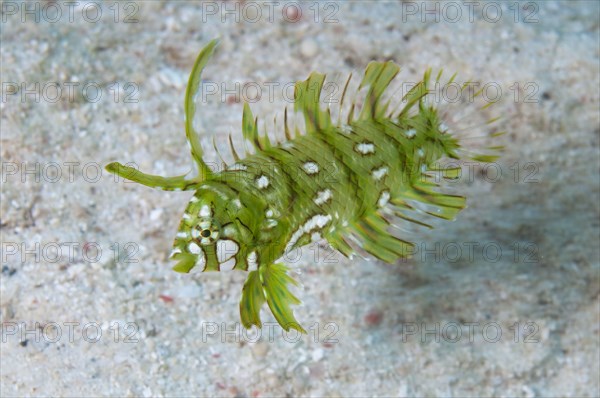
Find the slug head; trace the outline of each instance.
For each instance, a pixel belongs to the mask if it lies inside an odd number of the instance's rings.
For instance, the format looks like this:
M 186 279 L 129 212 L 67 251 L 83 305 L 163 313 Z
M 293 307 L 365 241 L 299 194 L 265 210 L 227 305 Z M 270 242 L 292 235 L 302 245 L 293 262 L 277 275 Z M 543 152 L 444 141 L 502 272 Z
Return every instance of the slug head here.
M 240 219 L 239 208 L 239 200 L 228 196 L 213 189 L 201 188 L 194 194 L 186 208 L 175 239 L 171 259 L 178 261 L 174 269 L 179 272 L 188 272 L 197 265 L 204 271 L 218 271 L 228 269 L 245 267 L 245 260 L 240 254 L 240 248 L 246 244 L 248 237 Z

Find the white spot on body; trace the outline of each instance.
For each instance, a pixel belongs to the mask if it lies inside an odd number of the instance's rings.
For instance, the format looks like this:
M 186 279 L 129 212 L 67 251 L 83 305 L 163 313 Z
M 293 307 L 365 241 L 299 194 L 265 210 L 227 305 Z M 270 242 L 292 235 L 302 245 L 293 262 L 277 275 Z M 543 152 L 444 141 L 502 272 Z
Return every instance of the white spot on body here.
M 292 247 L 296 244 L 299 239 L 304 233 L 303 227 L 302 226 L 292 234 L 292 236 L 286 246 L 285 252 L 286 251 L 287 252 L 292 249 Z
M 191 215 L 187 213 L 184 213 L 182 217 L 184 219 L 188 220 L 192 219 Z
M 176 234 L 176 237 L 181 238 L 188 238 L 188 232 L 184 231 L 181 231 Z
M 195 196 L 192 196 L 190 200 L 190 203 L 194 203 L 200 200 L 199 199 L 199 198 Z
M 191 242 L 188 246 L 188 249 L 190 253 L 194 254 L 198 254 L 202 253 L 202 251 L 200 247 L 195 242 Z
M 263 175 L 261 175 L 256 181 L 257 187 L 260 189 L 264 189 L 268 187 L 269 183 L 269 181 L 267 177 Z
M 216 242 L 217 259 L 219 263 L 224 263 L 233 257 L 239 250 L 239 245 L 235 241 L 227 239 L 221 239 Z
M 373 144 L 372 143 L 364 142 L 365 143 L 360 143 L 355 146 L 356 151 L 364 155 L 371 154 L 375 152 L 375 148 Z
M 442 122 L 442 123 L 439 124 L 439 131 L 443 133 L 446 133 L 449 129 L 449 128 L 446 124 Z
M 380 196 L 379 200 L 378 201 L 378 206 L 381 207 L 385 206 L 389 201 L 390 197 L 390 195 L 389 191 L 383 191 Z
M 318 164 L 317 164 L 314 162 L 305 162 L 302 167 L 306 173 L 310 175 L 316 174 L 320 171 L 319 170 Z
M 238 209 L 242 207 L 242 204 L 240 200 L 238 199 L 234 199 L 232 202 Z
M 325 225 L 331 221 L 332 217 L 329 215 L 316 215 L 311 218 L 302 226 L 295 231 L 286 246 L 285 252 L 290 250 L 296 244 L 300 237 L 306 233 L 310 233 L 313 229 L 322 229 Z
M 377 181 L 381 180 L 388 172 L 388 168 L 384 166 L 372 171 L 372 177 Z
M 219 264 L 219 271 L 223 272 L 224 271 L 229 271 L 233 270 L 237 262 L 236 261 L 233 257 L 228 260 Z
M 330 190 L 326 188 L 326 190 L 318 192 L 317 195 L 318 196 L 314 199 L 314 203 L 318 205 L 321 205 L 325 203 L 331 199 L 332 195 Z
M 413 138 L 416 134 L 416 130 L 414 129 L 409 129 L 411 130 L 406 131 L 406 136 L 409 138 Z
M 181 249 L 179 248 L 174 248 L 171 252 L 169 256 L 170 258 L 174 256 L 176 254 L 182 253 Z
M 419 148 L 417 151 L 418 156 L 420 157 L 424 157 L 424 152 L 422 148 Z
M 210 217 L 211 213 L 210 207 L 207 205 L 203 205 L 200 210 L 199 215 L 201 217 Z
M 274 211 L 270 209 L 268 210 L 267 210 L 265 214 L 266 214 L 266 217 L 271 218 L 272 218 L 274 214 L 273 212 Z
M 279 223 L 276 220 L 272 219 L 268 219 L 266 220 L 267 224 L 267 228 L 269 229 L 274 227 Z
M 248 271 L 254 271 L 258 269 L 258 265 L 257 263 L 258 257 L 256 251 L 253 251 L 248 255 L 246 261 L 247 259 L 248 267 Z
M 332 218 L 330 215 L 316 215 L 311 218 L 311 219 L 307 221 L 303 227 L 305 231 L 305 232 L 309 232 L 311 230 L 315 228 L 319 228 L 320 229 L 324 227 Z
M 204 269 L 205 263 L 205 256 L 203 252 L 199 254 L 196 260 L 195 266 L 201 268 L 199 269 Z
M 322 237 L 320 233 L 318 232 L 313 232 L 311 235 L 311 240 L 312 242 L 316 242 L 320 240 L 321 240 Z

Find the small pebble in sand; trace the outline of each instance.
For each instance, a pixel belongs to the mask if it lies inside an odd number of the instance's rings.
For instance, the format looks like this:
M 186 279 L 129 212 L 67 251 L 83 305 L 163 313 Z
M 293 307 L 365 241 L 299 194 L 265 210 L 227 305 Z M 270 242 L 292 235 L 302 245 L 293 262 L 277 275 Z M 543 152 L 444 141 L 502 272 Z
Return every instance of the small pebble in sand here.
M 288 5 L 284 6 L 283 10 L 283 14 L 286 21 L 290 23 L 294 23 L 299 21 L 301 19 L 302 15 L 302 10 L 297 4 L 291 3 Z
M 318 54 L 318 47 L 317 42 L 311 39 L 305 39 L 301 44 L 300 50 L 303 57 L 311 58 Z
M 365 315 L 364 320 L 368 327 L 369 326 L 375 326 L 379 325 L 382 321 L 384 316 L 383 312 L 380 311 L 375 309 L 372 309 Z

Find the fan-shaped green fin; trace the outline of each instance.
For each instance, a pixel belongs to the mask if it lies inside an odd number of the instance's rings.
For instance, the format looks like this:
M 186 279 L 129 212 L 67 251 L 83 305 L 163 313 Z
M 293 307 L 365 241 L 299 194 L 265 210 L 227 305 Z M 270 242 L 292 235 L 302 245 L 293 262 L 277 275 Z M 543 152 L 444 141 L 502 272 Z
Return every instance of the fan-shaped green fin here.
M 400 70 L 400 67 L 391 61 L 383 62 L 377 62 L 373 61 L 368 64 L 362 81 L 359 86 L 359 91 L 362 87 L 369 86 L 365 101 L 359 116 L 360 120 L 373 119 L 377 120 L 383 118 L 389 103 L 382 104 L 382 95 Z
M 294 329 L 306 335 L 306 332 L 300 325 L 295 318 L 290 305 L 297 305 L 301 303 L 288 289 L 287 284 L 299 285 L 296 281 L 287 274 L 287 269 L 283 263 L 276 263 L 259 267 L 259 274 L 266 300 L 271 310 L 279 324 L 287 331 Z
M 242 122 L 242 131 L 244 139 L 248 141 L 254 147 L 256 151 L 261 151 L 267 149 L 271 147 L 271 143 L 269 138 L 267 134 L 259 136 L 258 129 L 258 122 L 256 118 L 254 118 L 253 114 L 247 102 L 244 103 Z
M 362 248 L 370 254 L 383 261 L 389 263 L 393 263 L 399 259 L 408 257 L 414 253 L 414 244 L 403 240 L 390 234 L 387 230 L 389 223 L 377 213 L 372 213 L 356 223 L 352 230 L 362 243 Z
M 335 234 L 331 234 L 326 237 L 327 240 L 333 248 L 343 254 L 345 257 L 350 258 L 354 254 L 354 250 L 348 243 L 344 237 L 344 235 L 336 232 Z
M 433 190 L 436 185 L 425 181 L 419 181 L 409 186 L 407 185 L 400 196 L 391 199 L 391 203 L 397 206 L 405 208 L 412 208 L 404 201 L 408 200 L 417 201 L 430 206 L 434 207 L 435 211 L 424 211 L 429 215 L 448 220 L 453 220 L 460 211 L 466 207 L 466 198 L 462 196 L 441 193 Z
M 403 212 L 399 211 L 394 211 L 394 215 L 406 221 L 425 227 L 433 230 L 433 226 L 431 225 L 416 219 L 406 216 Z
M 417 103 L 421 101 L 428 93 L 427 84 L 422 80 L 409 90 L 402 100 L 405 104 L 398 116 L 398 120 L 399 119 L 406 115 L 411 108 Z
M 242 325 L 248 329 L 253 325 L 256 325 L 260 329 L 262 325 L 260 318 L 260 310 L 265 301 L 263 290 L 258 271 L 251 271 L 248 276 L 243 288 L 241 301 L 240 302 L 240 313 Z
M 317 72 L 313 72 L 309 76 L 307 80 L 295 83 L 294 98 L 294 108 L 296 112 L 302 112 L 305 122 L 307 135 L 326 130 L 331 126 L 331 117 L 329 112 L 320 109 L 320 97 L 323 85 L 325 79 L 325 75 Z

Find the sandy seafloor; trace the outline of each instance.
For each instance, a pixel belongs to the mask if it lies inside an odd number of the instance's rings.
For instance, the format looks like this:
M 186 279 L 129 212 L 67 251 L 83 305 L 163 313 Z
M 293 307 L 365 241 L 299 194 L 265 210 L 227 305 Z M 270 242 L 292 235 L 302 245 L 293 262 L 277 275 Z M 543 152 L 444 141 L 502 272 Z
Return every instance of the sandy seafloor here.
M 81 1 L 72 10 L 62 2 L 27 3 L 41 14 L 24 14 L 25 4 L 2 2 L 1 51 L 2 68 L 1 137 L 2 177 L 1 210 L 2 263 L 0 317 L 2 323 L 0 396 L 372 396 L 501 397 L 600 396 L 599 307 L 599 5 L 592 1 L 480 2 L 470 8 L 461 2 L 301 2 L 301 17 L 288 2 L 247 2 L 236 5 L 232 2 L 105 2 L 97 23 L 94 4 Z M 215 36 L 222 41 L 203 78 L 235 91 L 235 84 L 257 83 L 263 95 L 252 107 L 255 114 L 271 118 L 289 104 L 278 87 L 305 78 L 313 70 L 344 76 L 352 71 L 358 76 L 370 60 L 394 60 L 404 67 L 403 76 L 414 81 L 431 65 L 501 88 L 501 101 L 493 106 L 508 134 L 500 140 L 507 148 L 497 167 L 485 171 L 477 164 L 472 178 L 462 178 L 451 190 L 469 196 L 469 207 L 453 222 L 438 222 L 435 229 L 410 236 L 423 249 L 412 259 L 392 265 L 356 258 L 352 261 L 313 246 L 303 250 L 298 260 L 289 263 L 303 287 L 297 293 L 304 303 L 294 313 L 309 332 L 308 336 L 285 335 L 267 310 L 262 334 L 243 332 L 239 324 L 238 306 L 244 272 L 176 274 L 167 258 L 176 229 L 190 193 L 160 191 L 118 181 L 98 168 L 111 161 L 135 162 L 145 172 L 166 175 L 185 174 L 191 167 L 182 124 L 185 83 L 199 49 Z M 207 160 L 217 161 L 209 139 L 214 134 L 219 145 L 231 131 L 239 142 L 242 105 L 228 94 L 200 100 L 199 109 Z M 270 100 L 266 82 L 279 84 Z M 102 96 L 94 100 L 96 83 Z M 56 84 L 63 90 L 56 101 Z

